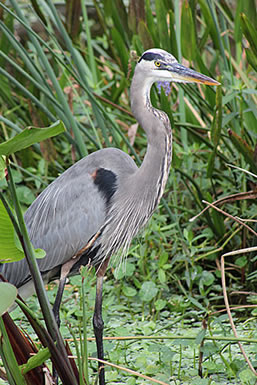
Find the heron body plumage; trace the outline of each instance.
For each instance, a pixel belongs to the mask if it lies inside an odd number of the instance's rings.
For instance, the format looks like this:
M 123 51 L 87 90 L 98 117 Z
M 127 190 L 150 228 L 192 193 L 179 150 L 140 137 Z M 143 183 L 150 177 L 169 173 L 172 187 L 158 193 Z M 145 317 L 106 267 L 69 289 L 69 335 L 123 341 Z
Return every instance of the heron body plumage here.
M 90 239 L 105 224 L 108 208 L 108 190 L 117 188 L 130 175 L 138 169 L 132 158 L 119 149 L 109 148 L 97 151 L 84 158 L 76 163 L 62 174 L 43 191 L 26 212 L 24 217 L 32 243 L 35 248 L 43 248 L 46 252 L 46 257 L 37 261 L 42 274 L 51 280 L 51 271 L 56 278 L 57 269 L 75 255 L 81 249 L 85 246 Z M 19 288 L 30 279 L 30 273 L 25 259 L 17 262 L 1 265 L 1 272 L 11 282 Z M 99 180 L 99 176 L 94 177 L 95 171 L 103 169 L 113 173 L 117 182 L 112 178 L 108 185 L 108 178 L 104 178 L 104 187 Z
M 78 272 L 80 265 L 89 263 L 97 268 L 97 290 L 95 310 L 93 320 L 99 358 L 103 358 L 102 336 L 103 324 L 101 313 L 103 276 L 107 267 L 110 257 L 122 248 L 126 252 L 133 238 L 147 222 L 156 208 L 163 194 L 168 177 L 172 156 L 172 133 L 169 118 L 164 112 L 153 107 L 150 100 L 150 89 L 155 81 L 196 82 L 213 85 L 219 84 L 214 80 L 180 65 L 172 55 L 160 49 L 152 49 L 145 52 L 136 65 L 130 91 L 132 112 L 147 135 L 147 150 L 140 168 L 129 155 L 115 148 L 102 149 L 89 155 L 72 166 L 47 187 L 32 204 L 25 214 L 25 220 L 31 241 L 35 248 L 43 248 L 46 252 L 46 257 L 37 261 L 41 272 L 46 282 L 61 275 L 62 291 L 65 283 L 66 275 L 62 278 L 61 269 L 76 255 L 76 262 L 71 269 L 71 273 Z M 22 291 L 32 281 L 26 260 L 17 262 L 0 265 L 0 272 Z M 104 385 L 104 374 L 103 369 L 100 373 L 100 385 Z

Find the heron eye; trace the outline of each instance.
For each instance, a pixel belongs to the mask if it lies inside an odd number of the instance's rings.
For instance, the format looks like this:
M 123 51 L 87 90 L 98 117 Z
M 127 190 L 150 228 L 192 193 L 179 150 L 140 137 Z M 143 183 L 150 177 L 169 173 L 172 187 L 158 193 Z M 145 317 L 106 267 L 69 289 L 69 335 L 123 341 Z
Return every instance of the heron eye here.
M 160 67 L 161 66 L 161 62 L 159 61 L 155 61 L 154 63 L 156 67 Z

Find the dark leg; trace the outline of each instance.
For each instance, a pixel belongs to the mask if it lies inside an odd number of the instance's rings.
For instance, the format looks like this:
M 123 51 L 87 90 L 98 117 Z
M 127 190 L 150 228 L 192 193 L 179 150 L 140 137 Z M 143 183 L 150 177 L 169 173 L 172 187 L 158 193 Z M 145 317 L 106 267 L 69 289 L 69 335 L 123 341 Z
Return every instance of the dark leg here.
M 60 279 L 57 293 L 53 307 L 53 311 L 56 322 L 57 322 L 58 328 L 60 328 L 60 307 L 64 290 L 67 276 L 66 278 L 66 276 Z M 54 383 L 58 385 L 58 374 L 54 366 L 53 367 L 53 375 Z
M 78 258 L 71 258 L 73 259 L 67 261 L 61 268 L 60 279 L 57 293 L 53 307 L 53 313 L 59 329 L 60 327 L 60 307 L 64 290 L 66 282 L 66 280 L 72 268 L 77 261 Z M 53 378 L 55 382 L 55 384 L 58 384 L 58 375 L 56 370 L 54 366 L 53 368 Z
M 94 314 L 93 318 L 93 322 L 94 332 L 96 340 L 97 350 L 98 359 L 104 360 L 103 339 L 103 335 L 104 323 L 102 317 L 102 295 L 103 281 L 106 270 L 109 262 L 109 258 L 106 258 L 97 269 L 96 296 Z M 99 373 L 99 385 L 105 385 L 104 365 L 100 362 L 98 363 Z
M 66 281 L 66 276 L 65 276 L 60 279 L 60 280 L 57 293 L 53 307 L 53 312 L 59 329 L 60 325 L 60 316 L 59 312 L 63 294 Z
M 102 317 L 102 296 L 103 278 L 102 274 L 97 276 L 96 293 L 95 307 L 94 311 L 93 322 L 94 332 L 96 340 L 97 352 L 98 358 L 103 360 L 104 358 L 103 341 L 103 333 L 104 323 Z M 98 363 L 99 371 L 99 385 L 105 385 L 104 367 L 102 363 L 100 362 Z

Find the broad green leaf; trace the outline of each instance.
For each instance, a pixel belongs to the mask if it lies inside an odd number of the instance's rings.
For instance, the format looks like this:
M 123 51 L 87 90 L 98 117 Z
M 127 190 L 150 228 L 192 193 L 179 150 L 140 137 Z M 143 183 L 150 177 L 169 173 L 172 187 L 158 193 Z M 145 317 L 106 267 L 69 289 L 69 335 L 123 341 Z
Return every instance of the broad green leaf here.
M 204 270 L 201 275 L 201 279 L 199 280 L 204 284 L 202 285 L 209 286 L 214 282 L 215 278 L 213 274 L 212 273 L 205 270 Z
M 148 281 L 143 283 L 139 292 L 140 298 L 141 296 L 142 301 L 146 302 L 150 302 L 156 295 L 158 291 L 158 290 L 154 282 L 152 281 Z
M 256 377 L 253 373 L 249 368 L 248 368 L 241 371 L 240 370 L 239 377 L 243 384 L 254 384 L 256 381 Z
M 238 257 L 235 261 L 235 264 L 240 267 L 242 267 L 246 266 L 248 262 L 248 258 L 245 256 L 240 256 L 242 257 Z
M 167 262 L 169 258 L 169 254 L 166 252 L 162 252 L 162 254 L 160 256 L 159 261 L 158 263 L 159 267 L 163 267 Z
M 161 299 L 157 299 L 159 300 L 155 301 L 154 306 L 155 304 L 156 311 L 160 311 L 161 310 L 166 306 L 167 302 L 168 301 Z
M 164 270 L 163 269 L 159 269 L 158 272 L 158 278 L 161 283 L 165 283 L 166 281 L 166 274 Z
M 50 126 L 45 128 L 29 127 L 25 128 L 22 132 L 18 134 L 9 140 L 5 142 L 0 144 L 0 155 L 5 155 L 7 156 L 11 154 L 26 148 L 37 142 L 39 142 L 51 137 L 59 134 L 65 131 L 65 127 L 62 121 L 58 121 Z
M 133 288 L 128 286 L 123 286 L 122 291 L 125 296 L 130 297 L 134 297 L 137 293 L 136 289 Z
M 117 267 L 114 271 L 114 275 L 115 279 L 119 280 L 126 276 L 129 277 L 130 277 L 134 274 L 135 268 L 134 264 L 127 262 L 125 266 L 124 265 Z
M 0 261 L 3 260 L 7 261 L 7 260 L 11 262 L 20 260 L 24 257 L 24 253 L 18 248 L 15 239 L 15 235 L 14 237 L 15 231 L 13 225 L 5 208 L 1 200 L 0 201 L 0 242 L 1 246 L 0 253 Z
M 30 205 L 35 199 L 35 197 L 31 189 L 30 189 L 26 186 L 18 186 L 16 189 L 17 196 L 20 202 L 25 204 L 26 205 Z
M 126 264 L 126 275 L 127 277 L 131 277 L 134 274 L 135 270 L 135 264 L 128 262 Z
M 0 294 L 1 292 L 0 301 L 0 316 L 2 316 L 14 302 L 18 293 L 17 288 L 9 283 L 4 282 L 0 282 Z
M 45 257 L 46 253 L 45 250 L 38 248 L 36 249 L 34 249 L 35 255 L 37 259 L 41 259 Z

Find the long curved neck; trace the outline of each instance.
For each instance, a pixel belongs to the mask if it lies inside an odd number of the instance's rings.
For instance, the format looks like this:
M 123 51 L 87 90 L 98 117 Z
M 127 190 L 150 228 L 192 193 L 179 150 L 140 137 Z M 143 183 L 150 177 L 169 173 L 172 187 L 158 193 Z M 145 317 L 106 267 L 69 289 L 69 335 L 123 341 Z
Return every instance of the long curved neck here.
M 135 176 L 138 184 L 138 188 L 148 196 L 152 201 L 153 210 L 159 202 L 164 190 L 167 180 L 172 157 L 172 133 L 168 116 L 162 111 L 155 109 L 150 102 L 150 91 L 153 81 L 144 79 L 144 77 L 140 76 L 135 71 L 131 86 L 131 108 L 134 115 L 137 120 L 146 133 L 148 142 L 147 151 L 142 164 Z
M 125 174 L 126 178 L 122 182 L 119 189 L 115 192 L 115 198 L 109 209 L 106 221 L 101 231 L 101 247 L 97 257 L 99 261 L 103 260 L 117 251 L 122 247 L 124 256 L 133 238 L 138 232 L 148 221 L 159 202 L 164 190 L 167 180 L 171 161 L 172 147 L 172 140 L 170 123 L 167 115 L 163 112 L 153 108 L 150 102 L 150 94 L 151 82 L 145 83 L 140 76 L 135 71 L 131 87 L 131 105 L 133 114 L 147 134 L 148 143 L 146 155 L 140 168 L 132 174 Z

